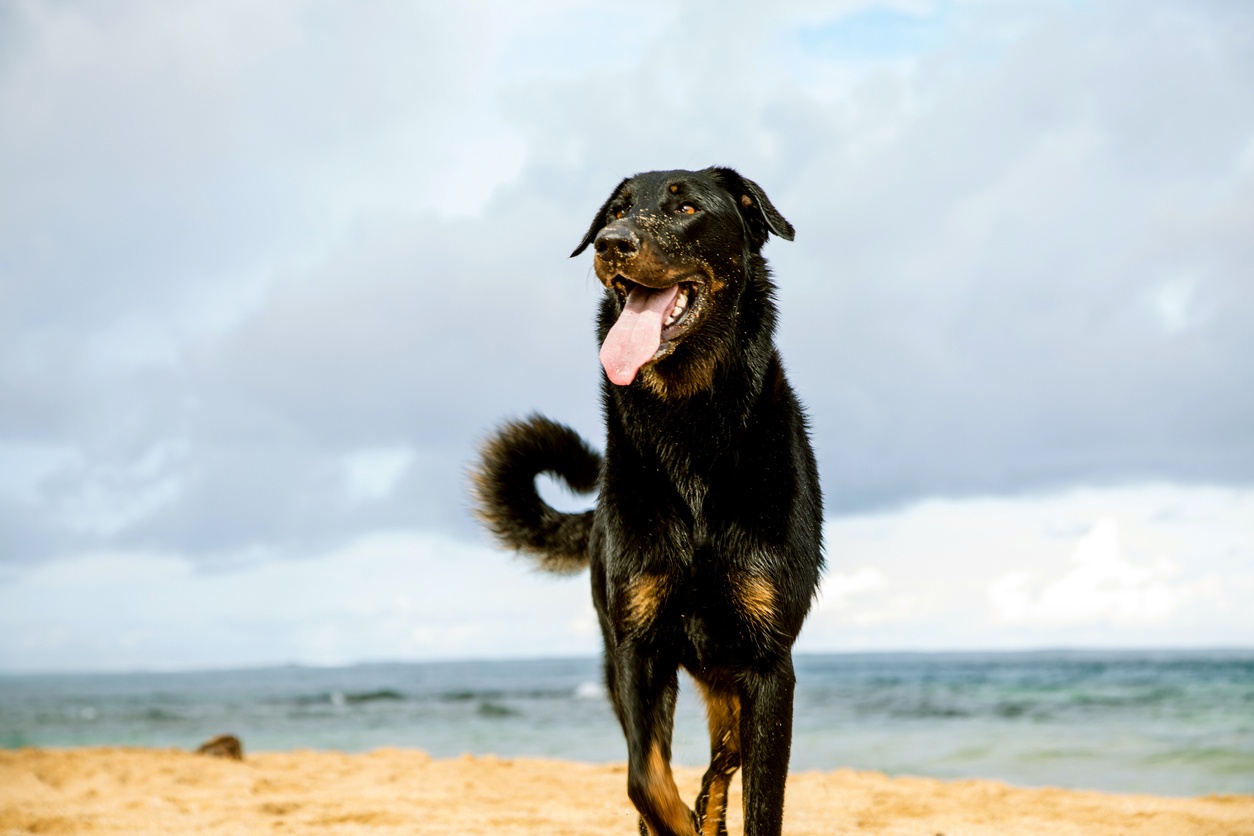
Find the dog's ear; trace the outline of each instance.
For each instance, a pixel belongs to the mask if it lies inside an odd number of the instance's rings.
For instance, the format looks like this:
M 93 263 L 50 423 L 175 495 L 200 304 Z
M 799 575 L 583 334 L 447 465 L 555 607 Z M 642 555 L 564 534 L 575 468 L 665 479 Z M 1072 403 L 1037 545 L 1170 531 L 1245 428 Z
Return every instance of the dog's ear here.
M 735 201 L 749 231 L 754 250 L 760 250 L 771 233 L 790 241 L 794 239 L 795 230 L 773 205 L 760 186 L 729 168 L 715 167 L 705 170 L 708 174 L 721 183 Z
M 575 250 L 570 254 L 572 258 L 581 254 L 595 239 L 600 230 L 606 225 L 608 213 L 611 204 L 617 199 L 630 178 L 626 178 L 618 184 L 599 210 L 586 234 Z

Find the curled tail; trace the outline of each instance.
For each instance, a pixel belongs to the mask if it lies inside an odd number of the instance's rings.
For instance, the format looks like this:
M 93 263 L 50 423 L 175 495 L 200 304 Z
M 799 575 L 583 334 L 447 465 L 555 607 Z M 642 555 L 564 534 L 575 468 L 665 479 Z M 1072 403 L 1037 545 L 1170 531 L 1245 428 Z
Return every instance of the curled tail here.
M 577 493 L 595 491 L 603 460 L 572 429 L 535 414 L 524 421 L 506 423 L 484 443 L 478 467 L 472 473 L 473 496 L 476 514 L 503 545 L 535 556 L 541 569 L 561 573 L 578 572 L 588 565 L 588 544 L 593 512 L 562 513 L 547 505 L 536 491 L 535 478 L 539 473 L 550 473 L 560 477 Z

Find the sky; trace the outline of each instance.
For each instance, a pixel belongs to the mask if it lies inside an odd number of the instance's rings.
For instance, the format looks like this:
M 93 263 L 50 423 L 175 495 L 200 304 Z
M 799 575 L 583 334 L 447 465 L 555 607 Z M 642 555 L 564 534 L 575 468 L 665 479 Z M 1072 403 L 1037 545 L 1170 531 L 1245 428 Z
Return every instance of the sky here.
M 1254 646 L 1254 136 L 1254 9 L 1244 2 L 843 2 L 437 3 L 11 2 L 0 5 L 0 671 L 165 669 L 264 664 L 592 655 L 600 648 L 585 577 L 553 579 L 493 546 L 468 513 L 466 473 L 484 436 L 501 420 L 540 411 L 598 442 L 600 370 L 592 321 L 599 291 L 589 257 L 567 258 L 613 185 L 634 171 L 731 165 L 761 185 L 798 234 L 765 246 L 779 286 L 779 349 L 810 416 L 825 498 L 827 575 L 798 651 Z M 555 505 L 582 507 L 546 484 Z

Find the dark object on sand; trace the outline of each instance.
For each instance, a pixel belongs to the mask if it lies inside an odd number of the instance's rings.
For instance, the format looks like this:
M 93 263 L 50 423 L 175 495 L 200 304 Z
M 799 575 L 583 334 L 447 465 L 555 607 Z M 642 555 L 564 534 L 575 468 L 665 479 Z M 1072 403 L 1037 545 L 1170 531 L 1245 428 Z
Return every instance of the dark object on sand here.
M 751 836 L 779 835 L 790 750 L 794 681 L 791 648 L 815 595 L 821 567 L 821 496 L 805 416 L 787 381 L 773 338 L 775 324 L 774 285 L 760 252 L 770 233 L 791 241 L 794 231 L 756 184 L 727 168 L 645 173 L 621 182 L 603 206 L 573 256 L 593 245 L 596 273 L 605 288 L 598 319 L 606 441 L 603 459 L 570 429 L 540 416 L 506 424 L 486 442 L 474 480 L 478 513 L 502 544 L 534 555 L 540 567 L 557 573 L 591 569 L 592 595 L 605 643 L 605 680 L 629 750 L 628 794 L 641 816 L 641 834 L 724 836 L 729 779 L 743 763 L 745 833 Z M 679 796 L 669 768 L 678 667 L 692 674 L 708 710 L 712 757 L 692 812 Z M 534 477 L 543 472 L 559 475 L 577 492 L 599 491 L 595 509 L 579 514 L 558 513 L 538 496 Z
M 243 749 L 241 741 L 233 735 L 225 734 L 214 737 L 200 745 L 196 751 L 199 754 L 241 760 L 243 759 Z

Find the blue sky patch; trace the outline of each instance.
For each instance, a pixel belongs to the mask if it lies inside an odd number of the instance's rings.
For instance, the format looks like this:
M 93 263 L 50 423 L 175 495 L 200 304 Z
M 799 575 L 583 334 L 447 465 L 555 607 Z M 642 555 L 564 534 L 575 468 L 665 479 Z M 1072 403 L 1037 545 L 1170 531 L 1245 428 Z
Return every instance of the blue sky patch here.
M 935 7 L 930 13 L 918 14 L 879 5 L 848 14 L 820 25 L 801 28 L 796 34 L 796 43 L 809 54 L 827 59 L 892 60 L 915 57 L 935 49 L 953 36 L 953 17 L 951 4 L 946 3 Z

